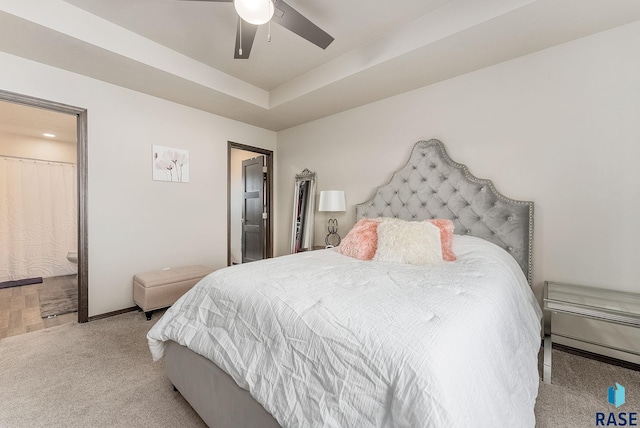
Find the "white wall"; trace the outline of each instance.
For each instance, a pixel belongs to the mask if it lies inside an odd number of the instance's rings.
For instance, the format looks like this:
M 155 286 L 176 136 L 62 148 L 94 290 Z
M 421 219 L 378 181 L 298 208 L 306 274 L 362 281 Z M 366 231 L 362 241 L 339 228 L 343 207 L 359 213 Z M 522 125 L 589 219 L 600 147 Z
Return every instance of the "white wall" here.
M 318 172 L 318 190 L 345 189 L 349 212 L 338 217 L 342 237 L 355 220 L 353 206 L 368 199 L 406 160 L 415 141 L 439 137 L 454 160 L 467 164 L 476 176 L 493 179 L 499 190 L 511 197 L 536 201 L 535 231 L 534 288 L 539 294 L 542 282 L 549 279 L 637 292 L 640 246 L 640 167 L 640 90 L 639 23 L 635 23 L 277 133 L 275 222 L 276 254 L 288 253 L 294 176 L 305 168 Z M 0 89 L 88 108 L 89 138 L 89 309 L 91 316 L 132 306 L 131 277 L 136 273 L 168 266 L 201 263 L 218 268 L 226 265 L 226 172 L 227 140 L 275 151 L 276 133 L 196 110 L 0 52 Z M 188 149 L 192 157 L 190 184 L 151 182 L 151 144 Z M 316 244 L 320 244 L 325 234 L 326 215 L 319 213 L 316 218 Z
M 88 201 L 89 283 L 89 315 L 92 316 L 133 306 L 132 291 L 132 275 L 173 265 L 203 264 L 218 268 L 226 266 L 227 254 L 227 203 L 227 141 L 233 141 L 275 151 L 276 136 L 274 132 L 251 126 L 7 54 L 0 53 L 0 89 L 86 108 L 88 112 Z M 152 143 L 190 150 L 190 183 L 172 183 L 151 181 L 151 167 Z
M 534 288 L 539 296 L 544 279 L 639 292 L 640 262 L 640 54 L 640 23 L 634 23 L 582 39 L 280 132 L 278 136 L 279 195 L 278 214 L 290 212 L 294 174 L 305 167 L 318 172 L 318 190 L 345 189 L 349 212 L 339 218 L 343 237 L 355 220 L 354 204 L 369 200 L 376 187 L 387 182 L 393 172 L 404 165 L 415 141 L 436 138 L 444 142 L 452 159 L 467 165 L 475 176 L 492 179 L 499 190 L 511 198 L 535 201 Z M 277 254 L 288 252 L 287 227 L 279 229 Z M 326 219 L 317 215 L 316 243 L 320 244 Z
M 61 162 L 76 163 L 77 151 L 77 147 L 75 142 L 70 142 L 31 137 L 9 133 L 0 132 L 0 154 L 9 156 L 29 158 Z

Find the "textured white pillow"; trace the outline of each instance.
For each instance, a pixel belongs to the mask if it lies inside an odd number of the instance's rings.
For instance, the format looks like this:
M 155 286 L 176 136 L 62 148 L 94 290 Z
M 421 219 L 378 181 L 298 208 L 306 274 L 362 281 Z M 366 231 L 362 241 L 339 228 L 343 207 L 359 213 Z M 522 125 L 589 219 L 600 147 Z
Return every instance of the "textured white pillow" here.
M 380 223 L 377 230 L 378 236 L 378 243 L 376 252 L 373 260 L 378 261 L 396 263 L 404 263 L 416 265 L 427 265 L 443 262 L 440 229 L 436 226 L 427 221 L 403 221 L 399 220 L 385 221 Z

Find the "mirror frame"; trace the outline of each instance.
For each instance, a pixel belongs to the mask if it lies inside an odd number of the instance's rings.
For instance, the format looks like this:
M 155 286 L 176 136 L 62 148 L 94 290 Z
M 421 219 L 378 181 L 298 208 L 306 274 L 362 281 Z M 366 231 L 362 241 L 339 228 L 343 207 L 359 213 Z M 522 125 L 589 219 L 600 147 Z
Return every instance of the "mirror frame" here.
M 294 198 L 293 202 L 292 221 L 291 244 L 291 253 L 294 253 L 311 250 L 314 243 L 314 217 L 315 213 L 316 173 L 305 169 L 300 174 L 296 174 L 295 179 Z M 307 184 L 306 202 L 304 206 L 303 220 L 298 221 L 298 214 L 300 211 L 301 205 L 304 201 L 300 199 L 300 194 L 302 187 Z M 302 237 L 299 241 L 297 237 L 300 224 L 302 224 Z M 298 241 L 301 242 L 300 246 L 296 246 Z

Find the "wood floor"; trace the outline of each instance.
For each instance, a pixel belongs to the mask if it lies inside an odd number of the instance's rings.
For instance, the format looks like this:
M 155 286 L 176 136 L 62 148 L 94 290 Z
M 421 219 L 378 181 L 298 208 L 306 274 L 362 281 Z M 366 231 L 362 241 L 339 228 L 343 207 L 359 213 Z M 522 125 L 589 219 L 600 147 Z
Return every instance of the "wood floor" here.
M 30 285 L 0 289 L 0 338 L 9 337 L 71 322 L 77 322 L 77 312 L 61 315 L 47 319 L 42 319 L 40 311 L 40 303 L 38 295 L 38 285 Z

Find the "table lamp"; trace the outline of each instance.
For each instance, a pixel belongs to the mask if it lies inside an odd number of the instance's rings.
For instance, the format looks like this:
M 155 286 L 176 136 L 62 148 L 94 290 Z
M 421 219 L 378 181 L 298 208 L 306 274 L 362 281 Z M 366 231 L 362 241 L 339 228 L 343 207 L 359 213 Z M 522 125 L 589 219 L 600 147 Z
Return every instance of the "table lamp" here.
M 331 190 L 327 191 L 321 191 L 320 196 L 319 211 L 328 212 L 345 212 L 346 210 L 344 191 Z M 340 244 L 341 238 L 337 232 L 338 226 L 337 220 L 335 219 L 329 219 L 328 224 L 328 233 L 325 239 L 325 241 L 327 248 L 338 246 Z

